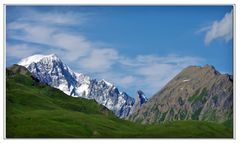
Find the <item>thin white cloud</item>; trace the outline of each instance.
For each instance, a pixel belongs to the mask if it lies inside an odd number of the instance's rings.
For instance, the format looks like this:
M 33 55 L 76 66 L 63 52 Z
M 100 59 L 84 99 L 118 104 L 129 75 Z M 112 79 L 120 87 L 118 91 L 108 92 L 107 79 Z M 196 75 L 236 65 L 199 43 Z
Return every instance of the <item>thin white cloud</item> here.
M 56 33 L 56 29 L 51 27 L 39 25 L 33 24 L 31 23 L 13 22 L 7 25 L 10 34 L 8 34 L 9 36 L 9 38 L 13 39 L 20 40 L 28 42 L 36 43 L 50 45 L 54 44 L 52 40 L 52 35 L 55 31 Z M 17 33 L 11 34 L 12 30 L 13 31 L 19 32 Z
M 225 16 L 219 21 L 214 21 L 212 25 L 209 27 L 202 28 L 201 32 L 202 31 L 206 31 L 205 40 L 205 44 L 208 45 L 214 40 L 220 38 L 222 38 L 227 42 L 232 39 L 233 30 L 232 25 L 233 27 L 232 21 L 233 23 L 233 19 L 232 12 L 233 14 L 232 10 L 231 12 L 225 14 Z
M 120 83 L 124 85 L 126 85 L 133 84 L 135 80 L 136 79 L 132 76 L 123 76 L 125 77 L 121 78 Z
M 195 32 L 195 34 L 197 34 L 205 32 L 210 30 L 211 28 L 211 26 L 205 26 L 207 27 L 203 27 Z
M 99 48 L 96 44 L 90 41 L 81 33 L 77 32 L 70 32 L 66 27 L 72 29 L 76 26 L 82 26 L 87 22 L 89 22 L 89 16 L 94 14 L 84 12 L 84 13 L 75 12 L 67 11 L 57 11 L 51 10 L 51 12 L 40 11 L 34 10 L 30 8 L 22 9 L 19 17 L 10 23 L 7 24 L 8 38 L 10 39 L 19 40 L 28 43 L 32 43 L 44 45 L 52 47 L 48 50 L 55 51 L 59 55 L 64 57 L 64 59 L 70 61 L 74 61 L 81 57 L 88 55 L 91 50 L 95 47 Z
M 9 34 L 9 38 L 10 38 L 23 41 L 28 42 L 46 45 L 50 46 L 56 49 L 57 50 L 59 55 L 64 55 L 64 57 L 68 57 L 66 59 L 70 61 L 72 61 L 76 60 L 80 57 L 85 56 L 88 54 L 92 47 L 93 47 L 91 42 L 86 39 L 83 35 L 79 34 L 68 33 L 68 32 L 61 30 L 61 28 L 55 28 L 50 26 L 34 25 L 36 24 L 27 23 L 15 22 L 9 24 L 8 29 L 10 30 L 21 31 L 18 33 Z
M 73 25 L 81 23 L 80 20 L 84 19 L 82 14 L 77 13 L 57 13 L 47 12 L 40 13 L 32 10 L 28 10 L 28 12 L 24 14 L 24 17 L 20 17 L 7 25 L 8 31 L 8 38 L 22 41 L 28 43 L 33 43 L 48 46 L 52 48 L 47 50 L 47 51 L 55 53 L 69 62 L 75 63 L 79 63 L 79 67 L 93 71 L 100 72 L 108 70 L 111 66 L 118 58 L 118 52 L 113 49 L 103 47 L 109 45 L 102 42 L 97 42 L 89 41 L 83 34 L 78 32 L 74 32 L 74 33 L 62 28 L 60 25 L 56 26 L 53 24 L 62 24 L 66 27 L 73 28 L 72 26 Z M 24 50 L 26 51 L 31 50 L 26 47 Z M 29 52 L 25 52 L 30 54 L 28 56 L 32 54 Z M 62 22 L 61 19 L 65 19 Z M 71 25 L 67 25 L 71 23 Z
M 171 73 L 172 67 L 170 64 L 165 64 L 159 63 L 157 64 L 153 64 L 142 66 L 138 69 L 137 73 L 144 76 L 164 76 L 168 74 L 170 71 Z
M 15 21 L 21 22 L 25 22 L 41 24 L 46 25 L 55 25 L 53 26 L 60 25 L 64 26 L 73 25 L 81 25 L 88 21 L 89 20 L 88 17 L 93 14 L 87 13 L 79 13 L 68 11 L 69 12 L 59 11 L 54 11 L 54 10 L 50 12 L 38 11 L 28 8 L 29 9 L 24 9 L 22 12 L 22 16 Z
M 30 55 L 32 55 L 40 52 L 40 50 L 32 47 L 30 47 L 26 44 L 20 44 L 16 45 L 8 44 L 7 47 L 7 56 L 13 58 L 15 58 L 19 59 L 27 57 Z
M 82 68 L 87 69 L 96 72 L 102 72 L 110 69 L 113 64 L 119 59 L 118 52 L 116 50 L 108 48 L 104 48 L 98 49 L 94 48 L 96 49 L 92 49 L 91 53 L 87 56 L 84 58 L 80 59 L 79 64 L 79 66 L 84 67 Z

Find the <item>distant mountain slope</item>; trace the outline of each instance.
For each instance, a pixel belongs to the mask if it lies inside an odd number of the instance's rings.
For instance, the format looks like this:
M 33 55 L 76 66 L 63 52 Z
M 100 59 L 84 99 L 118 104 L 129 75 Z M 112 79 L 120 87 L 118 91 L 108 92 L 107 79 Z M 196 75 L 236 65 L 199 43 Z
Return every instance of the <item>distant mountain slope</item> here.
M 143 125 L 120 119 L 115 117 L 115 115 L 108 109 L 94 101 L 82 98 L 76 98 L 68 96 L 61 91 L 57 89 L 41 83 L 24 67 L 16 65 L 7 69 L 6 86 L 6 134 L 7 138 L 70 138 L 105 137 L 118 138 L 122 137 L 137 138 L 149 137 L 168 138 L 184 138 L 188 137 L 207 138 L 205 137 L 214 138 L 218 137 L 221 138 L 232 138 L 232 129 L 223 124 L 195 121 L 180 121 L 168 123 L 160 125 Z
M 104 80 L 97 81 L 97 80 L 83 74 L 74 72 L 65 64 L 62 61 L 55 53 L 50 55 L 34 55 L 23 59 L 17 64 L 24 66 L 38 79 L 42 82 L 61 90 L 65 93 L 74 97 L 82 97 L 88 99 L 95 99 L 99 103 L 103 105 L 114 112 L 118 117 L 123 118 L 129 115 L 131 109 L 135 101 L 135 100 L 124 92 L 120 92 L 117 87 L 110 83 Z
M 168 121 L 181 120 L 188 120 L 190 119 L 195 120 L 212 121 L 217 122 L 232 121 L 233 117 L 233 85 L 232 76 L 219 73 L 213 66 L 207 65 L 203 67 L 191 66 L 186 68 L 175 77 L 161 90 L 157 93 L 145 104 L 137 111 L 130 116 L 130 120 L 137 122 L 146 123 L 159 123 Z

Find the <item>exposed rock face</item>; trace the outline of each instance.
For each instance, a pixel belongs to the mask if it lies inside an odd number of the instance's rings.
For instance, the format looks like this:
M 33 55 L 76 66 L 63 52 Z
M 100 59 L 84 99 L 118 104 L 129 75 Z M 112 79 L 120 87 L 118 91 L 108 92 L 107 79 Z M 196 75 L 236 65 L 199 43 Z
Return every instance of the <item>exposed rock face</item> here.
M 163 89 L 158 92 L 146 103 L 139 109 L 130 116 L 129 119 L 136 122 L 147 123 L 159 123 L 168 121 L 179 120 L 186 120 L 190 119 L 195 120 L 201 120 L 221 122 L 232 119 L 233 111 L 233 83 L 232 76 L 224 74 L 221 74 L 212 66 L 207 65 L 203 67 L 191 66 L 186 68 L 171 80 Z
M 10 66 L 12 67 L 7 68 L 7 73 L 6 71 L 7 75 L 13 75 L 17 73 L 25 75 L 31 75 L 31 74 L 28 70 L 28 69 L 23 66 L 20 66 L 15 64 L 15 65 Z

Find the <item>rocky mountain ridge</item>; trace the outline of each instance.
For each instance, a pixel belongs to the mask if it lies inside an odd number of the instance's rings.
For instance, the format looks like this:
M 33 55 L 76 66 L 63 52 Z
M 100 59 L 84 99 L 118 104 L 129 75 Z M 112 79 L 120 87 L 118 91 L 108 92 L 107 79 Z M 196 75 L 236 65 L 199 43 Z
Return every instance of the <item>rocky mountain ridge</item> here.
M 186 68 L 176 76 L 164 87 L 151 98 L 139 109 L 131 115 L 130 115 L 129 119 L 136 122 L 147 123 L 160 123 L 169 121 L 180 120 L 200 120 L 207 121 L 222 122 L 233 119 L 233 80 L 231 75 L 223 74 L 219 73 L 213 66 L 207 65 L 203 67 L 194 66 L 190 66 Z

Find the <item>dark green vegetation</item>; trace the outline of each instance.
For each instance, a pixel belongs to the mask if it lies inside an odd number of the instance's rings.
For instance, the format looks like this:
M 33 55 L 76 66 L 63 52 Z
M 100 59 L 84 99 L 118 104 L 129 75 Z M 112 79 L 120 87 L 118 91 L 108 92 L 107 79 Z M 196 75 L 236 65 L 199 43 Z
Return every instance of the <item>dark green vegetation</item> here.
M 206 137 L 215 138 L 232 138 L 232 122 L 226 122 L 222 124 L 213 123 L 201 121 L 176 121 L 160 124 L 144 125 L 116 118 L 113 113 L 106 109 L 105 107 L 98 104 L 94 101 L 80 98 L 74 98 L 66 95 L 61 91 L 40 83 L 23 67 L 15 65 L 11 69 L 7 69 L 6 98 L 7 111 L 6 116 L 6 133 L 8 138 L 55 138 L 98 137 L 128 137 L 132 138 L 139 137 L 158 137 L 167 138 L 171 137 L 182 138 L 190 137 L 201 138 L 208 138 Z
M 208 95 L 207 90 L 206 88 L 202 88 L 204 89 L 200 92 L 202 93 L 199 93 L 200 90 L 197 90 L 195 94 L 187 99 L 189 100 L 187 101 L 192 102 L 192 104 L 197 103 L 195 102 L 201 101 L 205 102 L 206 101 L 205 97 Z M 215 97 L 217 97 L 216 95 Z
M 200 89 L 196 91 L 194 95 L 188 98 L 188 101 L 192 103 L 190 104 L 193 105 L 197 103 L 197 102 L 201 102 L 205 103 L 206 102 L 206 98 L 208 95 L 207 90 L 206 88 L 202 88 L 204 89 L 200 92 L 199 93 Z M 193 113 L 191 116 L 191 119 L 195 120 L 199 120 L 199 116 L 201 112 L 203 107 L 200 107 L 194 112 Z

